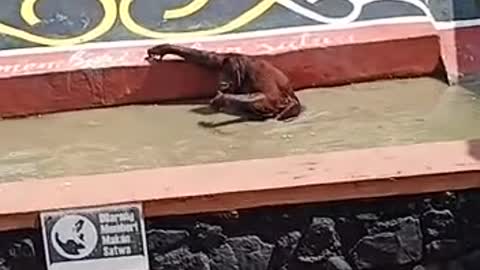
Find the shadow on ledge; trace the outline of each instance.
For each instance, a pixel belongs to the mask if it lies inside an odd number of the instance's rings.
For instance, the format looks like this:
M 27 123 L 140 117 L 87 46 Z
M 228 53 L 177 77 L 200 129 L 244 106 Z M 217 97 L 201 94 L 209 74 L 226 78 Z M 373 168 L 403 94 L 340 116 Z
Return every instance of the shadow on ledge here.
M 469 150 L 469 155 L 477 160 L 480 160 L 480 139 L 475 139 L 471 140 L 468 140 L 467 142 Z

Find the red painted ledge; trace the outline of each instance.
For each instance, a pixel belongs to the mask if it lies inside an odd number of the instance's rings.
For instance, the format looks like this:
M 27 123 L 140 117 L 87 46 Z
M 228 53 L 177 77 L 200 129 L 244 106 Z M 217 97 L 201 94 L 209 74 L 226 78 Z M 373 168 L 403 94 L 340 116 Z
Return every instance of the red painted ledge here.
M 35 227 L 39 212 L 51 210 L 116 204 L 120 203 L 143 202 L 146 217 L 222 211 L 266 206 L 404 195 L 467 189 L 480 187 L 480 141 L 456 141 L 369 149 L 285 157 L 191 166 L 164 168 L 123 173 L 29 181 L 0 184 L 0 230 L 6 230 Z
M 458 28 L 451 30 L 445 30 L 441 32 L 443 54 L 445 61 L 445 65 L 450 67 L 452 74 L 448 74 L 454 78 L 453 82 L 458 83 L 465 82 L 469 82 L 471 79 L 478 80 L 480 73 L 480 26 L 471 26 L 467 27 Z
M 211 97 L 214 93 L 214 85 L 216 74 L 193 65 L 174 61 L 168 61 L 151 66 L 135 64 L 129 65 L 38 74 L 4 77 L 0 81 L 0 118 L 9 118 L 71 110 L 119 105 L 145 103 Z M 312 87 L 328 86 L 386 78 L 396 78 L 432 75 L 439 71 L 443 72 L 439 37 L 420 24 L 420 31 L 397 39 L 380 40 L 349 44 L 336 44 L 326 47 L 311 47 L 274 54 L 256 55 L 267 59 L 284 71 L 291 79 L 296 90 Z M 135 61 L 139 62 L 145 56 L 145 48 L 132 48 L 131 55 L 138 56 Z M 371 37 L 373 30 L 369 30 L 356 38 L 360 40 L 375 40 Z M 123 52 L 129 48 L 116 48 L 111 51 Z M 391 31 L 400 26 L 389 26 Z

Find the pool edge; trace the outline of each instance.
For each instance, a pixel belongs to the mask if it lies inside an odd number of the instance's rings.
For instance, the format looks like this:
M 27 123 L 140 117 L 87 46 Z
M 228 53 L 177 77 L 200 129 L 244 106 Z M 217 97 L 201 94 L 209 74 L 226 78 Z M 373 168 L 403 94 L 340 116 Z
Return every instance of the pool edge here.
M 166 168 L 89 176 L 81 176 L 0 184 L 0 231 L 37 227 L 39 213 L 44 211 L 137 202 L 143 203 L 146 217 L 225 211 L 229 210 L 267 206 L 344 200 L 427 193 L 467 189 L 480 187 L 480 140 L 431 143 L 355 150 L 274 158 Z

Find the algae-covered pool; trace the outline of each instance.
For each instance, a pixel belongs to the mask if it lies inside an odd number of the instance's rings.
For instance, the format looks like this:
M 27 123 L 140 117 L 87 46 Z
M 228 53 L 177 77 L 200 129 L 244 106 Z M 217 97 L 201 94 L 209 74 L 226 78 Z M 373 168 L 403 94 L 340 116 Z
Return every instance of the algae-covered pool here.
M 233 117 L 219 114 L 208 115 L 193 112 L 204 105 L 133 106 L 53 114 L 37 118 L 0 121 L 0 181 L 117 172 L 129 170 L 257 158 L 275 157 L 295 154 L 314 153 L 370 147 L 438 141 L 480 138 L 480 101 L 473 92 L 459 86 L 449 87 L 442 82 L 431 78 L 385 81 L 322 89 L 308 89 L 298 93 L 307 110 L 296 120 L 285 123 L 270 121 L 233 124 L 210 129 L 199 127 L 198 121 L 224 121 Z

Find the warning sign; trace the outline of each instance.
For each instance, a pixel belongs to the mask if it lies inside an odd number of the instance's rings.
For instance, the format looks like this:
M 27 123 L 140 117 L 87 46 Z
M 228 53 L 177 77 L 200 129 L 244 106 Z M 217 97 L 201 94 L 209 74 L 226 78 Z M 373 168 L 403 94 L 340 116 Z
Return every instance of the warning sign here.
M 123 206 L 95 208 L 44 213 L 41 214 L 41 219 L 47 266 L 48 270 L 86 270 L 103 270 L 107 269 L 126 270 L 148 270 L 148 258 L 142 209 L 141 205 L 121 205 Z

